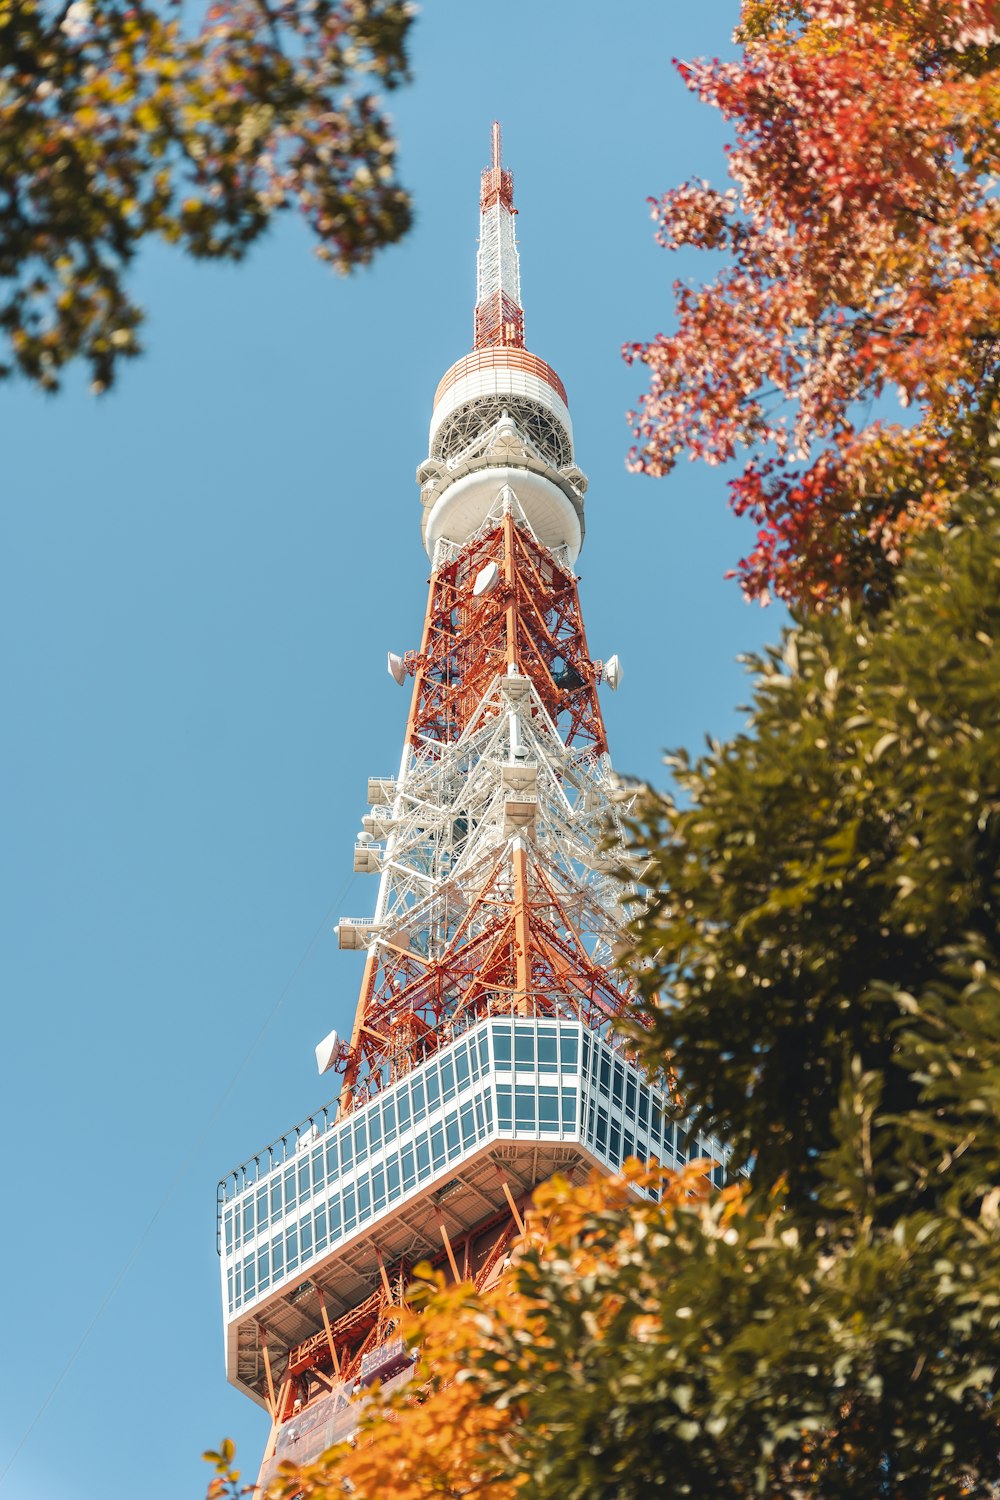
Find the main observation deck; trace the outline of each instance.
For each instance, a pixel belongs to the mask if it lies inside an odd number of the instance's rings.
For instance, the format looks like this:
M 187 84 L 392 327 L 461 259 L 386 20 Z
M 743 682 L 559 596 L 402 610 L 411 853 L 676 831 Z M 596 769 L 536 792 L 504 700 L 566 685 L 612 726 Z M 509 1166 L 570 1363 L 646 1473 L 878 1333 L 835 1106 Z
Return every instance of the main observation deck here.
M 711 1159 L 713 1178 L 722 1183 L 726 1152 L 702 1136 L 691 1140 L 669 1099 L 626 1056 L 578 1021 L 508 1017 L 483 1019 L 338 1124 L 331 1103 L 229 1175 L 219 1185 L 219 1233 L 229 1379 L 264 1406 L 258 1327 L 263 1324 L 286 1345 L 297 1345 L 317 1331 L 318 1318 L 296 1294 L 305 1282 L 322 1288 L 334 1318 L 366 1298 L 378 1282 L 380 1253 L 387 1263 L 441 1254 L 441 1217 L 458 1233 L 487 1213 L 496 1199 L 498 1165 L 521 1196 L 558 1171 L 569 1174 L 595 1166 L 615 1172 L 628 1157 L 654 1158 L 673 1168 L 696 1156 Z

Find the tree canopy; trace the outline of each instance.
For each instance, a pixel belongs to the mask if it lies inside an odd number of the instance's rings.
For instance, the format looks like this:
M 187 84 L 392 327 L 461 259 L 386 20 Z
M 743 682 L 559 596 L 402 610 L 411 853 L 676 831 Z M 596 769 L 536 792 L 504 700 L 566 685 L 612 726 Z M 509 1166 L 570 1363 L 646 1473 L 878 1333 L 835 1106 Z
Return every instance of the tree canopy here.
M 240 259 L 277 214 L 295 206 L 316 234 L 318 253 L 343 271 L 368 261 L 379 247 L 399 239 L 410 223 L 409 199 L 395 177 L 395 142 L 372 85 L 392 88 L 406 76 L 405 43 L 411 8 L 402 0 L 220 0 L 203 11 L 197 30 L 186 31 L 180 5 L 127 0 L 0 0 L 0 325 L 7 342 L 0 378 L 19 372 L 48 390 L 57 388 L 62 367 L 79 356 L 88 363 L 96 390 L 110 386 L 122 359 L 137 354 L 142 312 L 127 291 L 126 272 L 141 242 L 154 235 L 198 258 Z
M 748 451 L 750 462 L 730 486 L 732 507 L 757 523 L 756 544 L 738 568 L 748 594 L 818 604 L 843 592 L 883 594 L 909 533 L 946 515 L 949 498 L 978 475 L 977 457 L 997 420 L 1000 336 L 1000 199 L 1000 4 L 984 0 L 744 0 L 738 61 L 676 64 L 686 85 L 720 112 L 733 129 L 727 190 L 696 180 L 651 200 L 660 244 L 711 251 L 724 262 L 715 278 L 702 285 L 674 284 L 676 327 L 647 342 L 626 345 L 626 357 L 645 366 L 650 383 L 633 418 L 637 443 L 631 463 L 646 474 L 665 475 L 684 454 L 716 464 Z M 872 403 L 892 394 L 909 410 L 907 423 L 872 418 Z

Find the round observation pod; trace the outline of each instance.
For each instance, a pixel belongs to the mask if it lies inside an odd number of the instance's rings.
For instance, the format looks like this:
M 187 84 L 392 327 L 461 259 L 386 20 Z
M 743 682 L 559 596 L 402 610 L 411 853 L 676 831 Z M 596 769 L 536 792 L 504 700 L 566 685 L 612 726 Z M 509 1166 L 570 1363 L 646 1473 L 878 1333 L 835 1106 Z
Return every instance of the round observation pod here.
M 505 487 L 510 489 L 540 542 L 553 550 L 564 549 L 571 564 L 575 561 L 583 541 L 583 497 L 587 481 L 573 463 L 573 434 L 565 390 L 557 373 L 541 359 L 520 347 L 479 348 L 455 363 L 445 374 L 436 391 L 429 433 L 429 457 L 417 472 L 422 487 L 424 544 L 430 556 L 441 538 L 460 546 L 484 523 Z
M 573 436 L 565 389 L 557 373 L 549 365 L 523 348 L 500 347 L 475 350 L 455 363 L 446 373 L 436 389 L 429 436 L 429 455 L 447 462 L 458 457 L 506 415 L 553 468 L 561 469 L 573 463 Z

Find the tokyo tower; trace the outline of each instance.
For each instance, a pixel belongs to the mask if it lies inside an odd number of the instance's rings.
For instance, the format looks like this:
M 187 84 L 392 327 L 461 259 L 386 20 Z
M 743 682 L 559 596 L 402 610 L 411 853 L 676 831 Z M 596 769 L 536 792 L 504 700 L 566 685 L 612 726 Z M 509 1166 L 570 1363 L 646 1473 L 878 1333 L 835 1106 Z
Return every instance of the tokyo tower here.
M 435 392 L 427 457 L 418 469 L 424 542 L 433 568 L 420 648 L 388 657 L 393 678 L 413 685 L 399 775 L 372 778 L 353 867 L 380 876 L 373 916 L 340 920 L 339 947 L 368 952 L 351 1036 L 329 1035 L 317 1048 L 318 1065 L 342 1073 L 339 1097 L 234 1170 L 219 1184 L 218 1221 L 228 1378 L 271 1416 L 261 1485 L 281 1459 L 309 1462 L 356 1427 L 360 1392 L 377 1379 L 387 1387 L 410 1379 L 412 1364 L 396 1328 L 413 1266 L 423 1259 L 483 1289 L 499 1278 L 534 1187 L 555 1173 L 614 1172 L 629 1155 L 677 1166 L 693 1155 L 723 1158 L 713 1142 L 690 1141 L 664 1090 L 641 1070 L 614 1029 L 631 996 L 612 959 L 621 926 L 622 789 L 611 768 L 597 688 L 618 688 L 619 662 L 590 657 L 573 569 L 583 541 L 585 477 L 577 466 L 566 392 L 556 371 L 525 348 L 511 174 L 502 164 L 499 125 L 493 125 L 491 165 L 482 173 L 474 348 L 447 371 Z

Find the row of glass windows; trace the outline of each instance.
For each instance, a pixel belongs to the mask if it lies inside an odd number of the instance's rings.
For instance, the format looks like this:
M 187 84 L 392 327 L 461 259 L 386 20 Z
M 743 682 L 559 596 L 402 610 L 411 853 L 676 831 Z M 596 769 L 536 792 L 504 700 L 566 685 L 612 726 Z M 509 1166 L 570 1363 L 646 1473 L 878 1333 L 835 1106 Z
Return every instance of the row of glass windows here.
M 469 1085 L 479 1081 L 488 1065 L 488 1038 L 485 1030 L 460 1041 L 446 1054 L 431 1061 L 383 1097 L 375 1099 L 351 1121 L 324 1136 L 316 1146 L 267 1175 L 245 1199 L 224 1213 L 226 1243 L 243 1244 L 318 1194 L 386 1148 Z
M 503 1072 L 513 1067 L 552 1074 L 562 1069 L 575 1072 L 579 1065 L 580 1029 L 575 1023 L 564 1029 L 555 1024 L 507 1021 L 494 1022 L 462 1039 L 359 1112 L 356 1118 L 324 1136 L 307 1154 L 300 1150 L 295 1158 L 270 1172 L 245 1199 L 224 1213 L 225 1244 L 244 1245 L 363 1164 L 472 1083 L 477 1082 L 489 1068 L 489 1031 L 492 1035 L 497 1070 Z M 546 1113 L 550 1129 L 553 1117 Z
M 230 1315 L 261 1296 L 275 1283 L 289 1275 L 376 1216 L 416 1186 L 487 1138 L 493 1132 L 493 1109 L 488 1089 L 415 1136 L 414 1140 L 392 1151 L 384 1162 L 373 1166 L 349 1185 L 329 1193 L 324 1202 L 301 1214 L 298 1223 L 279 1228 L 268 1241 L 227 1269 L 228 1301 Z M 227 1222 L 226 1254 L 233 1259 L 239 1247 L 230 1241 L 230 1226 Z
M 522 1131 L 541 1134 L 565 1132 L 575 1133 L 577 1128 L 577 1103 L 579 1096 L 579 1085 L 559 1088 L 554 1085 L 517 1084 L 513 1085 L 499 1084 L 495 1088 L 497 1105 L 497 1124 L 500 1131 Z
M 579 1065 L 580 1026 L 572 1023 L 572 1029 L 559 1027 L 554 1023 L 509 1022 L 492 1022 L 494 1059 L 497 1071 L 509 1071 L 512 1065 L 518 1070 L 536 1070 L 540 1072 L 555 1072 L 559 1069 L 575 1073 Z

